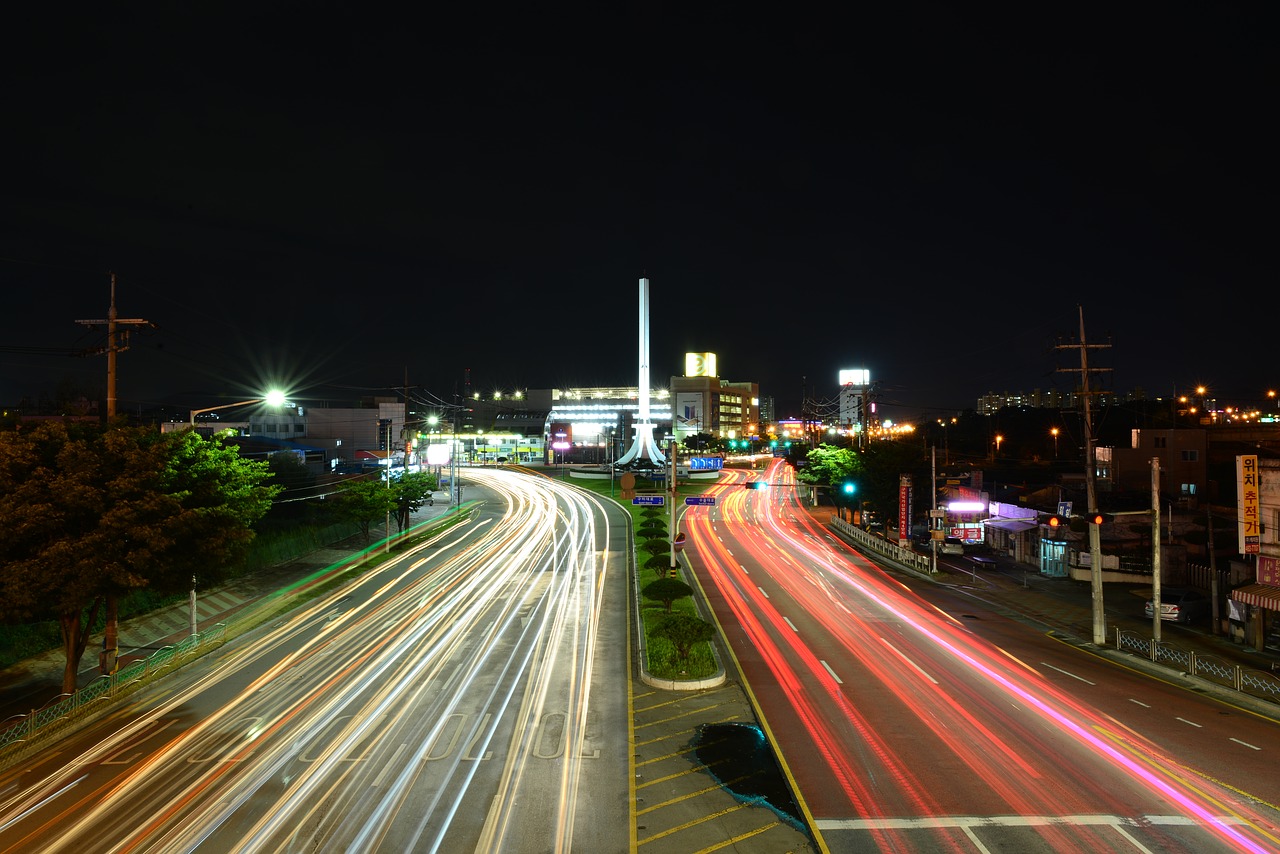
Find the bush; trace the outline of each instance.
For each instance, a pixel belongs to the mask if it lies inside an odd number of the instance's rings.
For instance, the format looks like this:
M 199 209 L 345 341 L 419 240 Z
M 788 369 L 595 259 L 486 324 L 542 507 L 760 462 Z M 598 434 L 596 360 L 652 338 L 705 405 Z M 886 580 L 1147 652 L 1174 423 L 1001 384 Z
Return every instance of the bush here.
M 686 583 L 675 578 L 668 578 L 662 577 L 646 585 L 641 592 L 644 597 L 660 602 L 664 605 L 665 610 L 669 613 L 674 601 L 692 594 L 692 588 Z

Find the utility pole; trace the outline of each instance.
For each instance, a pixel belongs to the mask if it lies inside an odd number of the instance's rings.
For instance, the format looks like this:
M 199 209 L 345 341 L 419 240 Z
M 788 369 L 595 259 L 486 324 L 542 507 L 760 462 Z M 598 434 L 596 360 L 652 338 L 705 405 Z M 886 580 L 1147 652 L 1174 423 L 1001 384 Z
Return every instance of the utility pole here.
M 1081 394 L 1083 403 L 1085 448 L 1085 473 L 1088 510 L 1090 514 L 1098 512 L 1096 493 L 1096 469 L 1094 439 L 1092 430 L 1090 373 L 1111 370 L 1104 368 L 1091 368 L 1088 363 L 1087 353 L 1089 349 L 1110 348 L 1109 344 L 1088 344 L 1086 339 L 1082 306 L 1078 306 L 1080 331 L 1078 344 L 1057 345 L 1055 349 L 1078 349 L 1080 354 Z M 1093 622 L 1093 642 L 1097 645 L 1104 645 L 1106 641 L 1106 630 L 1102 581 L 1100 526 L 1091 524 L 1088 526 L 1091 561 L 1092 612 Z M 1058 371 L 1074 371 L 1075 369 L 1062 368 Z
M 1158 644 L 1161 640 L 1162 617 L 1161 610 L 1161 576 L 1160 509 L 1159 505 L 1160 487 L 1160 457 L 1152 457 L 1151 463 L 1152 538 L 1153 608 L 1153 638 Z
M 85 355 L 106 353 L 107 359 L 107 420 L 113 419 L 117 413 L 116 353 L 129 349 L 129 330 L 119 327 L 142 326 L 154 326 L 150 321 L 134 318 L 123 319 L 118 317 L 115 298 L 116 275 L 110 272 L 110 300 L 107 319 L 75 320 L 77 324 L 89 327 L 107 326 L 107 342 L 105 347 L 94 351 L 87 351 Z
M 1221 616 L 1219 604 L 1219 577 L 1216 565 L 1216 557 L 1213 530 L 1213 518 L 1211 506 L 1206 503 L 1207 521 L 1207 541 L 1208 561 L 1210 574 L 1212 621 L 1211 634 L 1218 636 L 1221 632 Z
M 669 529 L 671 533 L 670 568 L 671 577 L 678 578 L 679 565 L 677 559 L 677 537 L 678 533 L 677 526 L 678 519 L 676 503 L 677 491 L 677 442 L 673 439 L 669 444 L 670 470 L 669 490 L 670 516 Z
M 106 420 L 108 424 L 117 416 L 117 378 L 116 359 L 117 353 L 128 349 L 129 326 L 153 326 L 149 321 L 135 318 L 123 319 L 118 317 L 115 298 L 116 274 L 110 274 L 110 300 L 107 319 L 78 320 L 74 322 L 91 328 L 103 325 L 107 326 L 107 342 L 105 347 L 95 352 L 107 354 L 107 403 Z M 118 664 L 118 595 L 114 592 L 108 592 L 105 597 L 105 624 L 103 648 L 100 654 L 100 670 L 105 674 L 115 674 Z

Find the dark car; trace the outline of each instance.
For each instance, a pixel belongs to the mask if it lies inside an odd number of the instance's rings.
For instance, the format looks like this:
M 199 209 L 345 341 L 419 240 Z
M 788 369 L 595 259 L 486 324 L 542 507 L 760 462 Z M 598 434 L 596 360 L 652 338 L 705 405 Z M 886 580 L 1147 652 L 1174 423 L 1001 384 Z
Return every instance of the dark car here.
M 1206 617 L 1210 611 L 1210 600 L 1208 596 L 1193 589 L 1176 587 L 1161 589 L 1161 620 L 1188 623 Z M 1150 619 L 1153 615 L 1154 599 L 1148 599 L 1145 604 L 1144 611 L 1146 617 Z

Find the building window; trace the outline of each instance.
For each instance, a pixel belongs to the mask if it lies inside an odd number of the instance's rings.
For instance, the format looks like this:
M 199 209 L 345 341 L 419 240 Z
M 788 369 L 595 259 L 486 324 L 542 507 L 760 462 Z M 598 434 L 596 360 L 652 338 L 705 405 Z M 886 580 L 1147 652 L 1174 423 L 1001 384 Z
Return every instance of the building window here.
M 1193 483 L 1181 483 L 1181 495 L 1185 497 L 1195 496 L 1197 490 L 1197 485 Z
M 1192 450 L 1185 450 L 1181 451 L 1181 460 L 1184 462 L 1198 462 L 1199 457 L 1198 454 L 1198 450 L 1190 449 Z
M 1157 449 L 1162 449 L 1167 448 L 1167 437 L 1163 436 L 1153 437 L 1153 447 Z

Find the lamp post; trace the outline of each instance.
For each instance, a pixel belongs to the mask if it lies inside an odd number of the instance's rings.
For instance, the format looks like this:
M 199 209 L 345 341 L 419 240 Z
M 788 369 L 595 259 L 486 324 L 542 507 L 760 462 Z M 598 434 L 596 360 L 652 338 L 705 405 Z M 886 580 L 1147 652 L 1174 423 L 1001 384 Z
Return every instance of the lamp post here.
M 1058 459 L 1058 444 L 1059 428 L 1054 427 L 1050 430 L 1054 443 L 1054 456 L 1055 460 Z
M 391 490 L 391 435 L 392 425 L 388 422 L 387 429 L 385 447 L 386 447 L 385 470 L 384 476 L 388 492 Z M 391 512 L 390 503 L 388 501 L 386 515 L 386 531 L 385 552 L 389 553 L 391 549 Z
M 953 416 L 948 422 L 938 418 L 938 424 L 943 428 L 944 440 L 944 466 L 949 466 L 949 427 L 957 423 L 957 419 Z
M 263 397 L 210 407 L 195 409 L 191 410 L 189 424 L 194 429 L 196 416 L 204 413 L 265 402 L 272 406 L 279 406 L 286 403 L 285 393 L 277 390 L 271 390 Z
M 995 462 L 996 458 L 999 456 L 1000 446 L 1004 438 L 1001 434 L 995 434 L 994 440 L 992 462 Z

